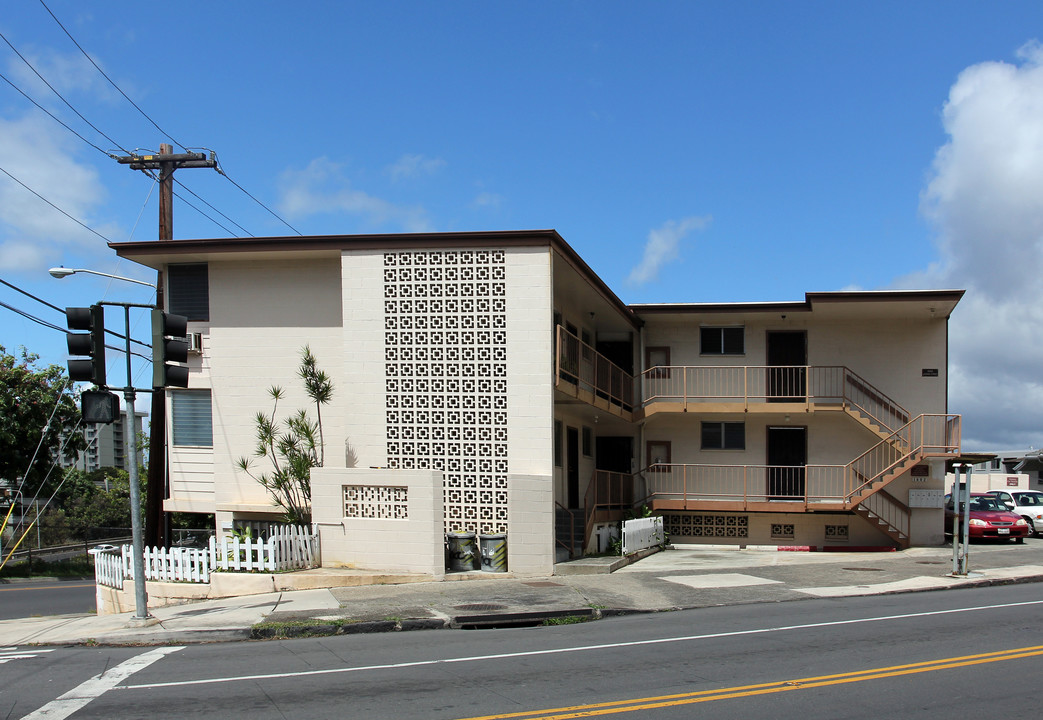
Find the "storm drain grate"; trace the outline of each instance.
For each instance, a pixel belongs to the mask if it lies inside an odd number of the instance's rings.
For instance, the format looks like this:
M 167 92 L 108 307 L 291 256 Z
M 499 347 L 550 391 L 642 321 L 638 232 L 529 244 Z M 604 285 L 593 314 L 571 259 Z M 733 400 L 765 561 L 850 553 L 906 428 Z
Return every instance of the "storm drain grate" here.
M 941 565 L 948 564 L 942 561 L 917 561 L 917 564 L 932 565 Z
M 536 588 L 555 587 L 561 587 L 563 584 L 554 582 L 547 581 L 536 581 L 532 582 L 528 582 L 522 583 L 527 586 Z
M 501 610 L 505 609 L 507 607 L 499 604 L 481 603 L 477 603 L 473 604 L 458 605 L 453 609 L 479 612 Z
M 846 567 L 842 570 L 861 572 L 879 572 L 883 570 L 879 568 L 865 567 Z

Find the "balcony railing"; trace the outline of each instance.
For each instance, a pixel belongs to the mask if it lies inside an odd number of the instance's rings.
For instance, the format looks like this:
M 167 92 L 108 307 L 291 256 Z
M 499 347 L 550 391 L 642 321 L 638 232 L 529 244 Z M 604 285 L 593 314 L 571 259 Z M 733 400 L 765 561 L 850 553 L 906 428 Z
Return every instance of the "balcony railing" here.
M 741 405 L 745 410 L 753 403 L 799 403 L 808 406 L 813 403 L 849 405 L 886 431 L 895 430 L 909 421 L 908 411 L 845 366 L 658 366 L 645 371 L 640 375 L 641 405 L 646 408 L 658 402 L 680 404 L 686 409 L 689 405 L 703 403 L 725 403 Z
M 650 466 L 642 472 L 647 488 L 647 502 L 664 501 L 682 509 L 700 509 L 716 504 L 745 509 L 752 505 L 775 504 L 781 509 L 811 509 L 824 504 L 851 509 L 859 504 L 867 495 L 880 489 L 896 476 L 906 471 L 911 463 L 927 457 L 946 457 L 958 454 L 960 446 L 959 415 L 921 415 L 846 465 L 814 465 L 792 466 L 746 465 L 662 464 Z
M 555 372 L 558 387 L 564 389 L 568 386 L 573 394 L 586 397 L 592 404 L 603 405 L 629 413 L 633 408 L 635 394 L 633 376 L 625 371 L 560 325 L 556 327 L 556 365 Z

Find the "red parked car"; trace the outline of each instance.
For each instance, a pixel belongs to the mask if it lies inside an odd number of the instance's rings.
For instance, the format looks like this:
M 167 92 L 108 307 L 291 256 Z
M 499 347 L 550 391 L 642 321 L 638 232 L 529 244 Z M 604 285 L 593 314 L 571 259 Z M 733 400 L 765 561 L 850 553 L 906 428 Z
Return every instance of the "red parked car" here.
M 970 499 L 969 524 L 969 534 L 971 539 L 1013 539 L 1018 543 L 1023 543 L 1025 538 L 1029 533 L 1029 526 L 1024 518 L 1010 511 L 1000 499 L 990 494 L 972 493 Z M 946 495 L 944 535 L 951 538 L 953 518 L 956 514 L 952 496 Z

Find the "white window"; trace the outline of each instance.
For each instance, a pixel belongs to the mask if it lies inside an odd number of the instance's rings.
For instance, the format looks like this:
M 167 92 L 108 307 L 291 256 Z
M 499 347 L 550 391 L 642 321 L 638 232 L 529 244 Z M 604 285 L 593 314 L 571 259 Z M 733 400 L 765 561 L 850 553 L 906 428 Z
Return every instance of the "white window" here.
M 173 446 L 213 447 L 213 439 L 211 395 L 210 390 L 177 390 L 171 392 L 171 397 Z

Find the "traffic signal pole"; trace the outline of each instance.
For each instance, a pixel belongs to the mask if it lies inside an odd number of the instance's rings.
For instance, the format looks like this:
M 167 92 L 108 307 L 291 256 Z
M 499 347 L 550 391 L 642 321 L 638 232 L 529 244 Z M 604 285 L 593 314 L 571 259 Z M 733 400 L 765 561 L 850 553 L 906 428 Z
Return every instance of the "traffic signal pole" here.
M 144 570 L 144 539 L 142 533 L 142 525 L 139 474 L 138 470 L 139 462 L 137 444 L 134 432 L 136 425 L 136 414 L 135 410 L 136 392 L 132 382 L 131 352 L 130 343 L 131 326 L 130 319 L 130 304 L 122 304 L 124 308 L 126 343 L 126 358 L 127 384 L 124 390 L 127 427 L 125 433 L 130 445 L 129 482 L 129 492 L 131 508 L 132 542 L 133 554 L 132 558 L 135 588 L 135 611 L 134 620 L 143 621 L 150 617 L 147 605 L 146 581 Z M 162 393 L 154 390 L 153 395 Z
M 150 544 L 156 546 L 169 546 L 168 515 L 161 509 L 166 493 L 167 459 L 165 449 L 166 431 L 165 392 L 154 392 L 152 398 L 149 443 L 148 489 L 146 515 L 146 536 Z M 172 145 L 164 143 L 160 145 L 160 153 L 156 155 L 134 155 L 117 158 L 119 163 L 129 165 L 132 170 L 159 171 L 159 241 L 173 240 L 173 173 L 180 168 L 217 168 L 216 158 L 212 155 L 208 158 L 204 153 L 188 153 L 174 154 Z M 156 307 L 163 311 L 165 306 L 162 271 L 157 271 L 156 292 Z

